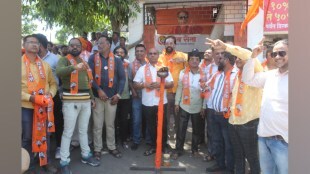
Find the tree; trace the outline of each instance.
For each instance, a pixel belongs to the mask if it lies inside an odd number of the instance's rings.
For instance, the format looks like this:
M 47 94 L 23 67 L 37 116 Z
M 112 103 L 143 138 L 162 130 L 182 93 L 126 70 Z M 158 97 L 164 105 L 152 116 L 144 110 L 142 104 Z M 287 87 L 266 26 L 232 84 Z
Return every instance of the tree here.
M 65 26 L 70 29 L 74 32 L 80 34 L 84 31 L 95 31 L 100 30 L 107 27 L 107 25 L 111 25 L 113 31 L 117 31 L 119 32 L 122 26 L 128 23 L 129 18 L 136 16 L 136 12 L 140 12 L 141 10 L 137 0 L 76 0 L 24 0 L 28 3 L 35 6 L 36 10 L 39 14 L 40 18 L 47 22 L 48 26 L 51 28 L 56 25 Z
M 34 23 L 33 22 L 29 17 L 26 17 L 22 16 L 22 26 L 21 30 L 22 28 L 21 33 L 23 38 L 24 36 L 32 34 L 34 30 L 35 31 L 36 30 L 38 26 Z
M 27 4 L 26 3 L 22 5 L 22 26 L 21 30 L 22 36 L 23 37 L 27 35 L 31 34 L 36 30 L 38 26 L 34 23 L 34 19 L 39 19 L 35 10 L 34 6 L 32 5 Z

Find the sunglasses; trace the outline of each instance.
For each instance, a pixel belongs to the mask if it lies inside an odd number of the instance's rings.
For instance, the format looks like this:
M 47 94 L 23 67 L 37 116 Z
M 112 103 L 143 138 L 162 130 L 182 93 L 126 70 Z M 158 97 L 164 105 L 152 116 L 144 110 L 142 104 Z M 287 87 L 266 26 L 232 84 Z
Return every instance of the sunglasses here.
M 287 53 L 285 52 L 287 51 L 277 51 L 279 52 L 274 52 L 270 53 L 270 55 L 273 59 L 274 58 L 278 55 L 281 57 L 285 57 Z
M 187 19 L 189 17 L 187 16 L 179 16 L 179 19 Z

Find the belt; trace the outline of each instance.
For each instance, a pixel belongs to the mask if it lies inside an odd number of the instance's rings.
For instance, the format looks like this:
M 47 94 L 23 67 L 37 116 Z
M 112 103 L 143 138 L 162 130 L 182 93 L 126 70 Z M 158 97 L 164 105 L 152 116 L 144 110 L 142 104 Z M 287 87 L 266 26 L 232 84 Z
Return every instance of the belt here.
M 214 111 L 214 115 L 223 115 L 225 113 L 221 112 L 218 112 Z
M 269 139 L 282 140 L 284 141 L 284 138 L 280 135 L 274 135 L 276 136 L 265 137 Z

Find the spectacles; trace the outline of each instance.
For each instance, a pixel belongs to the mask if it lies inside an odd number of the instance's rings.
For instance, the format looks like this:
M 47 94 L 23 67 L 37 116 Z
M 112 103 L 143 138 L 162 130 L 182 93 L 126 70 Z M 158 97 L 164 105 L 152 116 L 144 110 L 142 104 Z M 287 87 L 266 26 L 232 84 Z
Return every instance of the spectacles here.
M 155 52 L 150 52 L 147 54 L 152 55 L 157 55 L 159 53 Z
M 79 44 L 71 44 L 68 46 L 73 47 L 81 48 L 81 45 Z
M 27 41 L 26 43 L 33 45 L 40 46 L 40 43 L 39 42 Z
M 187 16 L 180 16 L 177 18 L 182 19 L 187 19 L 189 17 Z
M 273 58 L 277 57 L 278 54 L 280 57 L 285 57 L 287 53 L 285 52 L 287 51 L 280 51 L 276 52 L 273 52 L 269 55 Z

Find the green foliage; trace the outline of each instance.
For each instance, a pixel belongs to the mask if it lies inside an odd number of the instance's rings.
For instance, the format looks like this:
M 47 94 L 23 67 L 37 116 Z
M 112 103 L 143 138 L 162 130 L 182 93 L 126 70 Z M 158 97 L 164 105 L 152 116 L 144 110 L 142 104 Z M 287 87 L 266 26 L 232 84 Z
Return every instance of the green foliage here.
M 57 31 L 55 36 L 58 42 L 58 44 L 64 45 L 65 43 L 67 46 L 67 41 L 70 35 L 74 35 L 74 33 L 72 33 L 70 29 L 66 27 L 63 28 Z
M 23 37 L 27 35 L 33 34 L 33 33 L 37 28 L 38 26 L 31 21 L 31 19 L 24 17 L 22 17 L 22 26 L 21 30 L 22 28 L 21 32 L 22 36 Z
M 39 19 L 38 13 L 36 13 L 35 7 L 28 4 L 22 4 L 22 21 L 21 19 L 22 25 L 21 31 L 22 33 L 22 37 L 27 36 L 25 35 L 33 34 L 34 30 L 35 32 L 38 26 L 33 22 L 35 18 L 36 19 Z
M 137 0 L 73 0 L 24 0 L 23 4 L 27 3 L 34 7 L 39 15 L 35 16 L 47 22 L 49 29 L 56 25 L 64 26 L 69 29 L 76 33 L 80 34 L 84 31 L 96 31 L 106 29 L 111 26 L 113 31 L 119 31 L 123 24 L 127 24 L 129 17 L 137 15 L 134 12 L 140 12 L 140 8 Z

